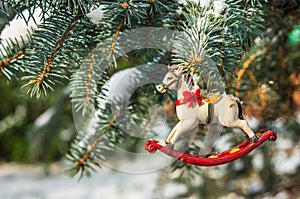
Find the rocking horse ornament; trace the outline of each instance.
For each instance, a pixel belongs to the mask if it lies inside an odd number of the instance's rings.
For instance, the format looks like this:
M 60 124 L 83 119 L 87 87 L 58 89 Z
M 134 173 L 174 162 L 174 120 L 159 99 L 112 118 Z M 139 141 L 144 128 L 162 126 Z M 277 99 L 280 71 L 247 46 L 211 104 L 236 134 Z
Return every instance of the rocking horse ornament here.
M 152 153 L 154 153 L 157 149 L 166 154 L 181 161 L 191 164 L 203 166 L 210 166 L 224 164 L 237 159 L 247 154 L 268 139 L 271 141 L 275 141 L 277 136 L 276 133 L 270 130 L 262 129 L 255 133 L 252 131 L 247 122 L 243 117 L 241 103 L 239 99 L 231 95 L 224 93 L 215 95 L 209 99 L 203 99 L 199 86 L 193 82 L 192 76 L 188 73 L 183 73 L 183 67 L 174 66 L 170 67 L 161 84 L 157 85 L 156 88 L 160 93 L 164 93 L 171 89 L 177 90 L 176 111 L 179 121 L 171 131 L 164 143 L 160 143 L 156 140 L 147 140 L 145 143 L 145 149 Z M 241 129 L 247 139 L 240 144 L 228 150 L 221 152 L 217 152 L 209 154 L 191 154 L 183 153 L 173 149 L 175 144 L 179 137 L 189 132 L 200 124 L 217 124 L 231 128 L 237 128 Z

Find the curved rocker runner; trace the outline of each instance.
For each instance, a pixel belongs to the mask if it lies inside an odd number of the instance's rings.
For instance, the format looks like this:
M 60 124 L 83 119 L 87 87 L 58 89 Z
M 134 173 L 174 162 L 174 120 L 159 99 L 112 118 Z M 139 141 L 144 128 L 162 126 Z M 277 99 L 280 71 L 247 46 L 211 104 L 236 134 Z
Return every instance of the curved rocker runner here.
M 205 155 L 204 157 L 196 154 L 189 154 L 170 149 L 159 144 L 157 140 L 147 140 L 144 145 L 146 150 L 151 153 L 155 153 L 158 150 L 180 161 L 195 165 L 202 166 L 214 166 L 228 163 L 240 158 L 246 155 L 253 150 L 269 139 L 271 141 L 275 141 L 277 137 L 276 133 L 271 130 L 260 130 L 255 134 L 258 138 L 257 142 L 254 143 L 249 141 L 245 141 L 238 145 L 228 150 L 221 152 L 216 152 L 209 154 Z

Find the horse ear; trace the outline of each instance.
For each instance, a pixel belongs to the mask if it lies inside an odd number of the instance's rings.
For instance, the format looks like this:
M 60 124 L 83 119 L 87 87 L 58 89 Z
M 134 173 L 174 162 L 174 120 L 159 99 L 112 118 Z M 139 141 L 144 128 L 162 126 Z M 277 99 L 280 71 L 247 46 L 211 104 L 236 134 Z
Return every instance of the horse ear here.
M 178 66 L 178 68 L 176 69 L 179 74 L 181 74 L 185 67 L 183 66 Z

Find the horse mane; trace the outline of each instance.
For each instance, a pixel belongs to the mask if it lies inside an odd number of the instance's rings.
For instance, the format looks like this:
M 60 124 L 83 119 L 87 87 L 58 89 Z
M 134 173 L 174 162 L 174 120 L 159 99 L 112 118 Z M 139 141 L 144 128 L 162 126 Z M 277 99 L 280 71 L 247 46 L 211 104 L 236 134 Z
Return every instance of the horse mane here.
M 189 73 L 188 73 L 184 75 L 184 82 L 185 80 L 187 87 L 188 85 L 189 90 L 192 91 L 195 85 L 192 75 Z
M 190 73 L 184 73 L 184 80 L 189 90 L 192 91 L 195 87 L 196 86 L 198 85 L 196 84 L 195 83 L 193 77 Z M 178 70 L 178 66 L 169 66 L 169 71 L 175 72 L 174 71 Z

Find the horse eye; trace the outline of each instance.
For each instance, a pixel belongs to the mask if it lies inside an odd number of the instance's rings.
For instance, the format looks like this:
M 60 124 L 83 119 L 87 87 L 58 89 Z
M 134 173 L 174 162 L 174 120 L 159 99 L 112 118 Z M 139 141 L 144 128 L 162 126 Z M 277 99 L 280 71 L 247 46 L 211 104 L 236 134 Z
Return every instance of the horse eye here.
M 174 77 L 168 77 L 167 80 L 170 80 Z

